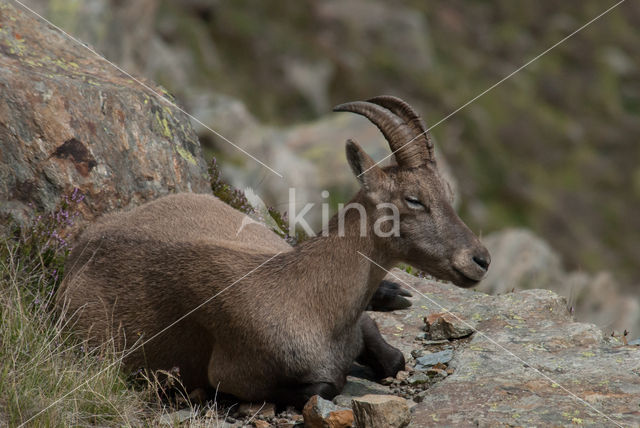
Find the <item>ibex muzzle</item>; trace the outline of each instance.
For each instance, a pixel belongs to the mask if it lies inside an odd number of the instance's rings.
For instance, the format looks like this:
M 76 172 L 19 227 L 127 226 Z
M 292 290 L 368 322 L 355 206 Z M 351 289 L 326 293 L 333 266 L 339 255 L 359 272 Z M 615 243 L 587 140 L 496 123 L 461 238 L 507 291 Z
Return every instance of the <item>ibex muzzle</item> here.
M 489 264 L 489 253 L 452 210 L 447 187 L 438 172 L 432 146 L 424 125 L 409 105 L 394 97 L 378 97 L 369 101 L 344 104 L 335 110 L 356 112 L 370 118 L 384 134 L 396 156 L 397 165 L 380 169 L 356 142 L 347 142 L 347 158 L 362 187 L 351 202 L 365 208 L 343 213 L 344 234 L 338 233 L 339 214 L 331 220 L 328 234 L 310 239 L 293 248 L 260 224 L 248 224 L 237 234 L 245 216 L 212 196 L 186 193 L 164 197 L 126 212 L 111 214 L 86 229 L 70 256 L 56 302 L 76 319 L 70 323 L 97 346 L 113 336 L 117 347 L 126 351 L 126 366 L 168 370 L 178 366 L 184 387 L 189 391 L 210 386 L 248 401 L 268 401 L 300 407 L 315 393 L 329 399 L 339 393 L 354 360 L 371 367 L 381 379 L 405 369 L 404 355 L 386 342 L 365 310 L 387 272 L 398 262 L 407 262 L 437 277 L 451 280 L 461 286 L 472 286 L 484 276 Z M 376 221 L 385 218 L 392 206 L 399 212 L 398 234 L 375 234 Z M 364 235 L 357 215 L 364 210 L 367 222 Z M 383 269 L 371 266 L 370 259 Z

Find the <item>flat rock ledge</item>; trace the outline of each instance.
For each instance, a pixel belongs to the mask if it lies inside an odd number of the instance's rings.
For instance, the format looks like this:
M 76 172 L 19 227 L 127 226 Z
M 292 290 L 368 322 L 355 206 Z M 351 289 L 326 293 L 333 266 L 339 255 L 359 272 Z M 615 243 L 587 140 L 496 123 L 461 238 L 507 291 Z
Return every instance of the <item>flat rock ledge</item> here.
M 617 338 L 605 337 L 596 325 L 575 322 L 568 310 L 565 299 L 548 290 L 529 290 L 493 296 L 444 283 L 420 279 L 396 269 L 387 278 L 413 290 L 413 308 L 385 313 L 372 313 L 385 337 L 406 355 L 409 372 L 415 372 L 416 358 L 446 349 L 453 349 L 453 358 L 448 362 L 447 375 L 422 392 L 411 410 L 411 427 L 450 426 L 617 426 L 640 426 L 640 346 L 625 345 Z M 425 331 L 425 316 L 450 311 L 476 330 L 469 338 L 447 341 L 433 341 Z

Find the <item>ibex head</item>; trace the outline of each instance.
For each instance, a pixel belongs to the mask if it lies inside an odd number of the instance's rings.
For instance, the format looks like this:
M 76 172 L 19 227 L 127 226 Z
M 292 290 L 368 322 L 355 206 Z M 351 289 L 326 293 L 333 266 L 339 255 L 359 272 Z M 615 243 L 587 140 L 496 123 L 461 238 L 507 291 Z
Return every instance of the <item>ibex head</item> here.
M 383 133 L 396 157 L 397 166 L 381 168 L 356 142 L 349 140 L 346 145 L 347 159 L 362 188 L 361 195 L 374 206 L 387 202 L 396 206 L 400 216 L 399 235 L 383 238 L 377 237 L 393 258 L 410 264 L 438 278 L 448 280 L 462 287 L 472 287 L 484 277 L 490 263 L 490 255 L 488 251 L 458 216 L 452 206 L 450 189 L 439 173 L 434 155 L 434 147 L 424 123 L 412 108 L 401 99 L 390 96 L 381 96 L 366 101 L 350 102 L 335 107 L 333 111 L 347 111 L 366 116 Z M 371 213 L 374 217 L 384 215 Z

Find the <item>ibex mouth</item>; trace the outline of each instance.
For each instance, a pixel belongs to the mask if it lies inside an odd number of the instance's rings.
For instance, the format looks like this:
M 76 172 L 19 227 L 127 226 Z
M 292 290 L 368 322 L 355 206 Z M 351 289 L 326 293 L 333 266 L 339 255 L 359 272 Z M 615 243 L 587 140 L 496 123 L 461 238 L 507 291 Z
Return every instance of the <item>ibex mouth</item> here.
M 470 276 L 458 268 L 453 265 L 453 269 L 456 275 L 456 277 L 453 281 L 455 285 L 465 288 L 469 288 L 474 286 L 480 282 L 484 277 L 484 273 L 478 277 L 474 277 Z

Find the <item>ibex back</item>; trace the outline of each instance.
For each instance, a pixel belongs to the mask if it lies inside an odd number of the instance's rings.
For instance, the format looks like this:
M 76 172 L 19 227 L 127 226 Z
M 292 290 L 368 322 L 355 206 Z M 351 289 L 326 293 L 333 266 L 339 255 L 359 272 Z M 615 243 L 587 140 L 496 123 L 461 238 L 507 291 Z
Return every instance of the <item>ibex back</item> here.
M 451 205 L 449 192 L 439 173 L 426 126 L 409 105 L 397 98 L 385 96 L 362 102 L 347 103 L 335 108 L 364 115 L 381 130 L 395 154 L 397 165 L 380 168 L 354 140 L 346 144 L 347 159 L 362 188 L 350 202 L 364 207 L 367 222 L 363 234 L 358 210 L 346 210 L 341 234 L 337 217 L 331 219 L 328 236 L 317 236 L 292 248 L 262 225 L 250 224 L 236 237 L 244 215 L 211 196 L 190 194 L 168 196 L 126 212 L 110 215 L 86 230 L 68 260 L 67 276 L 58 295 L 58 305 L 77 318 L 74 325 L 96 345 L 113 336 L 119 349 L 132 349 L 126 360 L 127 366 L 166 369 L 179 367 L 183 383 L 188 390 L 210 386 L 248 401 L 266 400 L 301 407 L 314 393 L 330 399 L 342 389 L 349 369 L 355 360 L 370 366 L 379 377 L 394 376 L 405 364 L 402 353 L 385 342 L 371 318 L 364 312 L 386 271 L 401 261 L 466 288 L 483 279 L 491 260 L 486 249 L 455 213 Z M 389 214 L 389 204 L 394 204 L 399 215 L 398 233 L 375 233 L 374 224 Z M 137 340 L 145 344 L 140 348 L 131 348 Z M 372 264 L 364 255 L 385 269 Z

